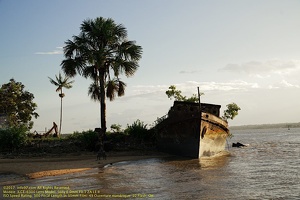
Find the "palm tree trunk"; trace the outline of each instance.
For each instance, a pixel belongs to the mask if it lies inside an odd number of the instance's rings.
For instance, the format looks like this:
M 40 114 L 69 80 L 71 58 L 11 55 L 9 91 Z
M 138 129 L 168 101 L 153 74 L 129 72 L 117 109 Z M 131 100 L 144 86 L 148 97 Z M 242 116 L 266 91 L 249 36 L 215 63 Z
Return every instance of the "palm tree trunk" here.
M 61 134 L 62 120 L 62 103 L 63 105 L 62 101 L 63 97 L 61 96 L 61 102 L 60 115 L 60 124 L 58 136 L 59 138 Z M 62 89 L 61 91 L 61 95 L 62 95 Z
M 100 115 L 101 121 L 101 128 L 104 132 L 105 134 L 106 130 L 106 107 L 105 84 L 105 79 L 104 81 L 105 77 L 104 72 L 103 70 L 100 70 L 100 75 L 99 79 L 100 87 L 100 111 L 101 117 Z

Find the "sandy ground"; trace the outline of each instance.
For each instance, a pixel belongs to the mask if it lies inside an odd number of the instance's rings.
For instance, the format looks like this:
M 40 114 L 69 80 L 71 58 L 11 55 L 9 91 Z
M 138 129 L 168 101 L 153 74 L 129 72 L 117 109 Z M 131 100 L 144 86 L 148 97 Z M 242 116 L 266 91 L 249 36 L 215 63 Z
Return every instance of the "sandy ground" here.
M 136 160 L 157 157 L 162 157 L 167 155 L 155 152 L 145 152 L 129 151 L 127 152 L 111 152 L 107 153 L 107 160 L 102 160 L 104 159 L 98 160 L 96 158 L 96 154 L 90 153 L 83 153 L 79 155 L 70 155 L 48 156 L 44 158 L 28 158 L 0 159 L 0 183 L 9 179 L 18 177 L 29 178 L 33 179 L 48 176 L 53 176 L 65 174 L 78 172 L 90 169 L 104 166 L 108 164 L 118 162 L 132 160 Z

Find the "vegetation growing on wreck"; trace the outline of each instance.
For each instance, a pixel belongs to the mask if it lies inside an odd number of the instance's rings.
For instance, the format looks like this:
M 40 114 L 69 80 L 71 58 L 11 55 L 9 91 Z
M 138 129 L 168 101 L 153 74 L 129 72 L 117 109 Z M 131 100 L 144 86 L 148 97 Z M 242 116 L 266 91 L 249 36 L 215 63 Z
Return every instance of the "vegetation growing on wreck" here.
M 224 115 L 223 113 L 222 120 L 223 118 L 226 122 L 229 119 L 233 120 L 238 114 L 238 111 L 242 109 L 235 103 L 231 103 L 225 106 L 228 108 L 225 110 L 224 111 Z
M 181 101 L 198 103 L 199 101 L 199 99 L 196 94 L 194 94 L 190 97 L 187 97 L 182 95 L 182 91 L 177 89 L 175 85 L 171 85 L 166 92 L 165 92 L 169 99 L 175 98 L 173 99 L 176 101 Z M 224 111 L 223 115 L 221 118 L 226 121 L 229 119 L 233 120 L 238 114 L 238 111 L 242 109 L 234 102 L 226 105 L 227 109 L 225 110 Z M 159 122 L 164 119 L 159 118 L 157 121 L 159 124 Z M 204 95 L 204 93 L 200 93 L 200 96 Z
M 187 97 L 182 95 L 180 90 L 176 89 L 176 86 L 175 85 L 171 85 L 167 91 L 165 92 L 168 97 L 168 98 L 172 99 L 173 98 L 177 101 L 196 102 L 194 103 L 199 102 L 199 99 L 196 94 L 194 94 L 190 97 Z M 204 95 L 204 93 L 200 93 L 200 95 Z

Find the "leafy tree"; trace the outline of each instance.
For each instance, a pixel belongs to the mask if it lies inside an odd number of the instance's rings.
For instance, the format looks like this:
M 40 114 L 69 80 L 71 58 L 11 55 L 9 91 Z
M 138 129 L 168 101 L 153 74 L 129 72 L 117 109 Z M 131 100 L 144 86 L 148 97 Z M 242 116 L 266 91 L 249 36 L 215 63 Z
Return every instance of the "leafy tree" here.
M 120 132 L 121 130 L 121 125 L 119 124 L 112 124 L 110 128 L 111 128 L 113 132 Z
M 196 94 L 193 94 L 192 97 L 187 98 L 187 97 L 182 95 L 180 90 L 178 90 L 177 91 L 176 86 L 172 85 L 168 88 L 170 89 L 166 91 L 166 96 L 167 94 L 168 98 L 172 99 L 173 98 L 177 101 L 181 101 L 194 102 L 198 102 L 199 100 Z M 204 95 L 204 93 L 200 93 L 200 95 Z
M 127 134 L 138 141 L 143 141 L 147 139 L 148 139 L 149 135 L 148 133 L 147 124 L 146 124 L 138 119 L 131 125 L 127 125 L 127 128 L 123 131 Z
M 224 109 L 224 113 L 222 117 L 222 118 L 227 121 L 229 119 L 234 120 L 232 119 L 238 115 L 238 111 L 242 109 L 235 103 L 232 103 L 225 106 L 228 108 L 225 111 Z
M 72 83 L 75 81 L 69 81 L 70 77 L 63 77 L 59 71 L 59 76 L 55 75 L 56 79 L 56 81 L 53 79 L 49 77 L 48 77 L 51 83 L 57 87 L 56 92 L 60 92 L 59 97 L 61 98 L 60 115 L 60 120 L 59 135 L 59 137 L 61 133 L 62 121 L 62 108 L 63 102 L 62 100 L 65 95 L 63 92 L 63 88 L 69 89 L 72 88 Z
M 36 118 L 39 116 L 35 111 L 37 104 L 33 102 L 34 96 L 33 94 L 29 92 L 24 90 L 25 86 L 21 82 L 17 82 L 13 79 L 10 79 L 10 82 L 2 85 L 0 89 L 0 113 L 6 117 L 6 126 L 11 127 L 17 127 L 24 126 L 29 129 L 33 128 L 32 116 Z
M 120 80 L 120 75 L 124 74 L 128 77 L 132 76 L 138 68 L 138 62 L 140 59 L 142 54 L 142 50 L 141 46 L 136 45 L 134 41 L 129 41 L 127 38 L 127 29 L 121 24 L 117 24 L 110 18 L 107 19 L 100 17 L 93 20 L 90 19 L 84 20 L 80 27 L 81 31 L 78 36 L 73 36 L 73 40 L 68 40 L 65 42 L 64 53 L 65 58 L 61 64 L 63 71 L 68 75 L 72 77 L 78 74 L 86 78 L 90 78 L 92 82 L 89 88 L 88 93 L 94 101 L 100 101 L 100 109 L 101 127 L 102 131 L 106 132 L 106 97 L 113 101 L 116 95 L 120 96 L 124 95 L 125 88 L 126 84 Z

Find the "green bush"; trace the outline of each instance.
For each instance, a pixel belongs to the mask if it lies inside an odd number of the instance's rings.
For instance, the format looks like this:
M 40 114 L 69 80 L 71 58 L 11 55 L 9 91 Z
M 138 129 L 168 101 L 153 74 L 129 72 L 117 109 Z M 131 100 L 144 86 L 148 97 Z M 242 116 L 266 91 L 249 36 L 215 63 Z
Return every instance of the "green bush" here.
M 21 147 L 26 143 L 26 132 L 28 131 L 26 127 L 25 126 L 21 126 L 19 127 L 12 127 L 5 129 L 0 129 L 0 150 L 6 152 L 4 151 L 12 152 L 17 150 Z
M 148 132 L 147 125 L 148 124 L 143 124 L 145 123 L 139 120 L 137 120 L 131 125 L 127 125 L 127 127 L 124 132 L 130 136 L 130 137 L 135 139 L 137 141 L 144 141 L 149 139 L 150 135 Z
M 115 143 L 124 142 L 128 136 L 128 135 L 122 132 L 106 132 L 107 140 L 113 142 L 111 143 Z
M 84 150 L 95 151 L 96 149 L 96 145 L 98 141 L 98 137 L 97 133 L 91 130 L 87 130 L 89 131 L 77 132 L 77 131 L 75 132 L 66 139 L 69 139 L 74 140 L 79 143 Z

